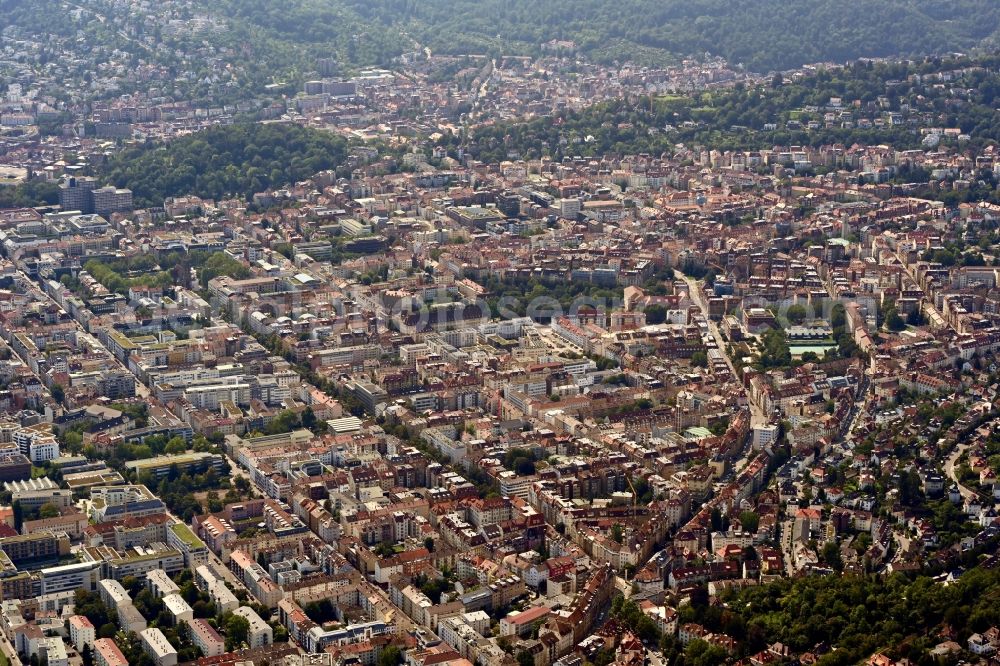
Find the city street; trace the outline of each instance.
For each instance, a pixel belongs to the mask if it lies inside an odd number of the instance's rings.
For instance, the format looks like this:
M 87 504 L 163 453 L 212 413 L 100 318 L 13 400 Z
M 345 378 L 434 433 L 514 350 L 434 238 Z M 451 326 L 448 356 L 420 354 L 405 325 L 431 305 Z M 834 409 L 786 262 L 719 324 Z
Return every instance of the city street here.
M 682 280 L 687 284 L 689 296 L 701 312 L 708 324 L 709 331 L 714 339 L 718 348 L 726 362 L 733 377 L 738 377 L 736 368 L 726 352 L 726 342 L 723 338 L 716 322 L 708 316 L 709 311 L 707 302 L 702 291 L 702 286 L 701 282 L 685 275 L 680 270 L 675 270 L 675 277 Z M 751 412 L 751 427 L 764 425 L 768 424 L 768 419 L 762 408 L 747 398 Z
M 22 662 L 14 647 L 3 633 L 4 632 L 0 632 L 0 648 L 7 659 L 9 663 L 9 666 L 21 666 Z
M 242 589 L 249 594 L 251 593 L 209 548 L 209 558 L 213 565 L 231 586 L 236 590 Z M 149 391 L 136 375 L 136 396 L 145 399 L 149 399 Z M 235 461 L 230 460 L 230 464 L 236 475 L 243 476 L 249 480 L 245 473 L 238 469 Z M 115 358 L 115 362 L 123 371 L 131 373 L 130 369 Z M 185 522 L 167 510 L 167 515 L 177 522 Z M 25 280 L 37 285 L 30 277 L 19 271 L 20 276 Z M 56 307 L 60 307 L 57 302 L 40 289 L 49 301 L 53 303 Z M 78 328 L 82 328 L 78 322 L 74 322 Z M 175 415 L 164 407 L 167 412 L 176 417 Z

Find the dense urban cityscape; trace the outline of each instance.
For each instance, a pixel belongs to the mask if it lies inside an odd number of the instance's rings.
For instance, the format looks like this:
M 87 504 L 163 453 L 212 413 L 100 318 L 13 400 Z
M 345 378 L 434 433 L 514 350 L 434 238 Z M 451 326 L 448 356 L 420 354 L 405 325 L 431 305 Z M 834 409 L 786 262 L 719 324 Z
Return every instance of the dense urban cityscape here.
M 556 666 L 1000 664 L 1000 55 L 990 49 L 1000 14 L 971 0 L 959 2 L 947 29 L 927 7 L 901 17 L 895 31 L 934 26 L 905 50 L 880 16 L 874 28 L 853 24 L 856 3 L 844 1 L 843 26 L 886 40 L 879 48 L 820 40 L 793 53 L 769 54 L 701 2 L 681 54 L 661 44 L 655 30 L 680 31 L 672 15 L 616 43 L 604 1 L 588 0 L 556 21 L 561 1 L 455 4 L 471 24 L 449 41 L 442 2 L 293 0 L 284 14 L 257 1 L 0 1 L 0 296 L 0 666 Z M 729 31 L 725 46 L 709 49 L 712 15 Z M 626 0 L 621 21 L 651 10 L 645 0 Z M 790 9 L 789 22 L 820 21 Z

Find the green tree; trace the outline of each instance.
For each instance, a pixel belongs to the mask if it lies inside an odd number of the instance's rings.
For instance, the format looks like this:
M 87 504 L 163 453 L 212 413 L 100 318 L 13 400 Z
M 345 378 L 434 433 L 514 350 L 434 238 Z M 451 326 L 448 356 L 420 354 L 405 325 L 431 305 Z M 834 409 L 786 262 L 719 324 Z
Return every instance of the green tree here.
M 163 452 L 168 455 L 176 455 L 184 453 L 188 450 L 185 441 L 179 437 L 175 437 L 168 442 Z
M 759 369 L 764 370 L 775 368 L 788 367 L 791 363 L 791 353 L 784 332 L 779 329 L 769 329 L 763 334 L 761 339 L 762 349 L 758 356 L 756 364 Z
M 620 544 L 623 542 L 623 529 L 620 523 L 615 523 L 612 525 L 611 536 L 612 540 Z
M 891 331 L 896 332 L 904 330 L 906 327 L 906 323 L 899 315 L 895 307 L 891 307 L 886 313 L 885 320 L 886 327 Z
M 300 426 L 301 422 L 297 414 L 290 410 L 284 410 L 267 425 L 265 429 L 266 434 L 281 434 L 290 432 Z
M 759 525 L 759 518 L 758 514 L 752 511 L 744 511 L 740 513 L 740 521 L 742 524 L 744 531 L 753 534 L 757 532 Z
M 233 614 L 228 614 L 224 621 L 226 647 L 227 651 L 231 651 L 248 642 L 250 625 L 248 620 L 241 616 Z
M 254 193 L 302 180 L 322 170 L 339 168 L 346 156 L 346 141 L 330 133 L 290 124 L 238 123 L 226 126 L 217 126 L 174 140 L 163 146 L 152 143 L 122 150 L 101 168 L 103 177 L 117 186 L 132 188 L 137 206 L 160 205 L 165 197 L 189 194 L 215 199 L 233 195 L 248 198 Z
M 843 571 L 843 562 L 839 546 L 835 541 L 829 541 L 824 544 L 822 552 L 823 561 L 836 571 Z
M 666 309 L 663 305 L 653 304 L 644 309 L 646 320 L 647 325 L 656 325 L 663 324 L 666 320 Z
M 395 666 L 398 664 L 402 663 L 402 654 L 399 648 L 394 645 L 390 645 L 381 651 L 378 660 L 378 666 Z
M 695 639 L 688 644 L 684 652 L 684 662 L 685 666 L 715 666 L 726 662 L 728 656 L 725 650 L 718 646 L 710 644 L 703 640 L 699 639 Z
M 38 517 L 44 519 L 58 517 L 60 513 L 58 507 L 51 503 L 46 503 L 39 508 Z
M 303 428 L 312 429 L 316 426 L 317 422 L 316 416 L 311 407 L 307 407 L 303 412 L 301 419 L 301 424 Z
M 807 310 L 804 305 L 796 304 L 787 308 L 785 315 L 789 322 L 796 325 L 800 325 L 806 320 L 807 314 Z

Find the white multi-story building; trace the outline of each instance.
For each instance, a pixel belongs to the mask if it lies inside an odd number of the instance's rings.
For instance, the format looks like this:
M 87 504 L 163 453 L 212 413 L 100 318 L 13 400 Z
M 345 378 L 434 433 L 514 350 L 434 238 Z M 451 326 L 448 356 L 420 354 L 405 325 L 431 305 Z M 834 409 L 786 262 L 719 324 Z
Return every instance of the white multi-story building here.
M 169 642 L 161 631 L 154 627 L 143 630 L 139 634 L 144 651 L 156 662 L 157 666 L 176 666 L 178 658 L 177 651 Z
M 167 528 L 167 545 L 183 553 L 185 566 L 191 569 L 195 569 L 200 566 L 208 563 L 208 549 L 204 542 L 194 534 L 190 527 L 183 523 L 177 522 Z
M 439 621 L 438 632 L 442 640 L 453 648 L 463 657 L 470 660 L 475 658 L 475 647 L 478 642 L 483 641 L 483 637 L 459 617 L 449 617 Z
M 205 619 L 195 619 L 189 623 L 189 633 L 193 644 L 199 648 L 205 657 L 215 657 L 225 653 L 225 641 L 211 625 Z
M 779 426 L 773 425 L 755 426 L 753 429 L 753 448 L 759 450 L 768 446 L 776 440 L 778 435 Z
M 222 580 L 217 580 L 210 585 L 208 592 L 213 603 L 219 611 L 223 613 L 235 611 L 239 606 L 239 600 L 235 595 Z
M 121 630 L 127 633 L 139 633 L 147 628 L 146 618 L 138 611 L 133 604 L 129 603 L 118 608 L 118 624 Z
M 162 601 L 165 608 L 172 616 L 173 625 L 177 625 L 183 622 L 190 623 L 193 618 L 193 611 L 190 605 L 178 594 L 171 594 L 164 597 Z
M 111 579 L 105 579 L 98 582 L 99 595 L 106 606 L 117 609 L 122 606 L 127 604 L 131 604 L 132 600 L 128 592 L 119 581 Z
M 7 482 L 3 486 L 11 495 L 11 499 L 19 504 L 24 510 L 34 510 L 46 504 L 52 504 L 58 508 L 64 508 L 72 506 L 73 502 L 72 491 L 68 489 L 60 489 L 54 481 L 46 477 Z
M 110 219 L 111 214 L 115 212 L 127 212 L 133 210 L 133 194 L 131 190 L 122 188 L 116 188 L 112 186 L 107 186 L 94 189 L 91 193 L 94 213 L 100 216 Z
M 246 606 L 242 606 L 233 611 L 234 614 L 245 618 L 249 623 L 248 642 L 250 648 L 257 648 L 269 645 L 273 642 L 273 632 L 271 627 L 252 609 Z
M 78 652 L 82 652 L 84 646 L 93 644 L 96 637 L 95 629 L 92 623 L 87 617 L 80 615 L 74 615 L 69 618 L 70 637 L 71 641 Z
M 184 392 L 184 397 L 195 407 L 212 411 L 218 410 L 220 403 L 230 401 L 237 405 L 249 405 L 251 394 L 249 384 L 240 383 L 229 385 L 217 385 L 188 387 Z
M 44 658 L 44 662 L 53 666 L 69 666 L 69 661 L 68 656 L 64 642 L 59 636 L 45 638 L 37 642 L 38 649 L 37 654 L 40 659 Z
M 13 443 L 17 445 L 22 454 L 26 455 L 34 463 L 47 461 L 59 457 L 59 445 L 57 439 L 52 433 L 50 424 L 42 423 L 22 428 L 14 432 L 12 438 Z
M 43 569 L 39 572 L 41 580 L 41 590 L 43 595 L 78 589 L 94 590 L 97 582 L 100 578 L 100 562 L 81 562 Z
M 146 578 L 146 584 L 154 596 L 161 598 L 180 592 L 179 586 L 172 580 L 165 570 L 157 569 L 147 573 Z

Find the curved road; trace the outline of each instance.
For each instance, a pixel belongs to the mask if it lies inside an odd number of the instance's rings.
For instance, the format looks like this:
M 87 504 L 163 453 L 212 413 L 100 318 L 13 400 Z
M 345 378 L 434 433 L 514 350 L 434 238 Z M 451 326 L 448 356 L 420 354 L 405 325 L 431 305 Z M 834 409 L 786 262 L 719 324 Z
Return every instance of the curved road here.
M 945 463 L 944 469 L 946 474 L 958 487 L 960 493 L 964 499 L 969 499 L 978 496 L 976 492 L 962 484 L 957 477 L 956 468 L 957 461 L 961 456 L 969 447 L 969 443 L 960 443 L 955 448 Z

